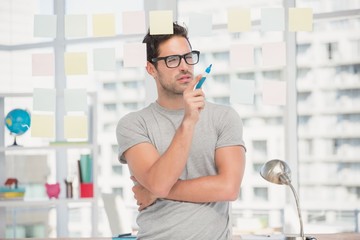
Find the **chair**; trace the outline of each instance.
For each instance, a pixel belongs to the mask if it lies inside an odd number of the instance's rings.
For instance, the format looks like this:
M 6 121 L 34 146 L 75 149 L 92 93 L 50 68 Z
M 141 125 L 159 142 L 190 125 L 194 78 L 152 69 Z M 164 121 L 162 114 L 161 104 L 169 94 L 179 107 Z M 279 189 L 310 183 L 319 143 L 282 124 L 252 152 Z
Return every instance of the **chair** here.
M 130 233 L 132 232 L 131 221 L 130 215 L 128 209 L 126 209 L 124 202 L 121 197 L 115 194 L 102 193 L 102 197 L 106 214 L 108 219 L 111 231 L 113 236 L 118 236 L 116 235 L 126 233 Z

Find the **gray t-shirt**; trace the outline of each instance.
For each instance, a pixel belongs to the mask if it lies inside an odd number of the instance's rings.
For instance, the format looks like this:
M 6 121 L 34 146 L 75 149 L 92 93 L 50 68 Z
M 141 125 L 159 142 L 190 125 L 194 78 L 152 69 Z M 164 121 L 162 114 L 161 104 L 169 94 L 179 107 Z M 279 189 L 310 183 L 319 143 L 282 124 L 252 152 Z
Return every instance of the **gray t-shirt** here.
M 191 203 L 162 199 L 158 199 L 156 203 L 141 211 L 138 216 L 137 221 L 139 226 L 138 239 L 191 240 L 221 240 L 230 239 L 231 235 L 230 229 L 231 227 L 229 215 L 229 202 Z M 180 178 L 183 180 L 217 174 L 214 158 L 216 148 L 238 145 L 244 146 L 242 135 L 242 122 L 238 114 L 230 107 L 206 102 L 205 107 L 202 111 L 194 132 L 193 141 L 188 160 Z M 174 135 L 184 116 L 184 110 L 169 110 L 162 107 L 156 102 L 139 111 L 131 113 L 125 116 L 119 121 L 116 132 L 120 151 L 120 162 L 126 163 L 123 153 L 132 146 L 144 142 L 152 143 L 161 155 L 165 152 L 172 140 Z

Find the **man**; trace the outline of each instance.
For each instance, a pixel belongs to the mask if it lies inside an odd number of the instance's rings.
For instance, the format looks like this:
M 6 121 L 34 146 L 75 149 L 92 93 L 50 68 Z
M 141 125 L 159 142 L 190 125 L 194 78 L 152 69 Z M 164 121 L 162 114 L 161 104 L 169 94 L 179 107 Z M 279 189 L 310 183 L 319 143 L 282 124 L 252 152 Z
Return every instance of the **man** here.
M 169 35 L 146 35 L 143 42 L 147 44 L 147 64 L 146 69 L 156 82 L 158 95 L 156 102 L 141 110 L 124 116 L 119 122 L 117 128 L 117 138 L 119 145 L 121 162 L 128 164 L 133 179 L 137 184 L 133 189 L 140 210 L 137 220 L 139 226 L 138 239 L 145 239 L 186 240 L 197 239 L 210 240 L 231 238 L 231 226 L 229 212 L 229 201 L 237 200 L 245 166 L 245 149 L 242 137 L 242 122 L 238 115 L 232 108 L 207 102 L 201 89 L 193 89 L 202 76 L 193 77 L 193 67 L 199 60 L 199 51 L 193 51 L 187 36 L 187 30 L 174 22 L 174 33 Z

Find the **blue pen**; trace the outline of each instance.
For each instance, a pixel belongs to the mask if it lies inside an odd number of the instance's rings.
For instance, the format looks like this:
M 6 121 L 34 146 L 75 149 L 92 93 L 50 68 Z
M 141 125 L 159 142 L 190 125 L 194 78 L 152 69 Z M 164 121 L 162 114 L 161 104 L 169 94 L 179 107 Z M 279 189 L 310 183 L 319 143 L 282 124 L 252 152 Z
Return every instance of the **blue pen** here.
M 211 70 L 212 64 L 210 64 L 206 69 L 204 73 L 202 74 L 202 78 L 200 80 L 197 84 L 195 88 L 196 89 L 202 88 L 201 87 L 204 82 L 205 82 L 206 78 L 210 72 Z

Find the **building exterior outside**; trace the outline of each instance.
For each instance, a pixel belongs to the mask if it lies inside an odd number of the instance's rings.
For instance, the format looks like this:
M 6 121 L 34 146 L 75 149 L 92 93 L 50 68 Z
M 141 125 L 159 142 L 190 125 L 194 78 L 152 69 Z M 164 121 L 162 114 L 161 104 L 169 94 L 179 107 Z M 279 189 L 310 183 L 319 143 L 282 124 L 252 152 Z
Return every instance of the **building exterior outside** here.
M 297 1 L 298 7 L 312 7 L 315 14 L 319 14 L 319 19 L 314 19 L 313 32 L 302 32 L 297 34 L 296 72 L 298 128 L 293 130 L 298 134 L 298 149 L 299 169 L 292 169 L 294 173 L 299 175 L 299 193 L 306 232 L 332 232 L 359 231 L 360 185 L 358 178 L 360 171 L 360 44 L 360 14 L 326 19 L 321 13 L 360 9 L 360 1 L 347 1 L 339 5 L 336 1 Z M 178 19 L 186 23 L 190 14 L 200 7 L 213 16 L 214 31 L 211 37 L 191 37 L 193 48 L 201 51 L 200 63 L 195 68 L 199 74 L 211 62 L 215 67 L 204 87 L 207 100 L 223 104 L 230 104 L 230 81 L 236 79 L 256 81 L 256 92 L 253 105 L 237 104 L 233 105 L 243 119 L 247 149 L 247 163 L 245 176 L 239 199 L 233 203 L 233 219 L 234 233 L 268 233 L 281 232 L 284 221 L 284 212 L 295 220 L 289 228 L 297 227 L 297 223 L 294 202 L 284 186 L 274 186 L 260 177 L 259 170 L 266 161 L 275 158 L 284 159 L 286 142 L 284 131 L 285 120 L 284 116 L 285 106 L 269 106 L 263 103 L 261 93 L 262 82 L 266 80 L 277 81 L 286 81 L 283 68 L 261 68 L 261 44 L 273 41 L 284 41 L 283 32 L 265 33 L 260 31 L 259 23 L 260 9 L 264 7 L 282 7 L 282 1 L 254 1 L 240 6 L 250 8 L 254 13 L 253 20 L 254 24 L 252 33 L 230 34 L 226 28 L 226 10 L 239 4 L 233 1 L 223 1 L 220 8 L 217 1 L 200 1 L 179 0 L 177 7 Z M 131 190 L 130 175 L 126 165 L 121 165 L 117 159 L 117 147 L 115 135 L 115 128 L 118 120 L 126 113 L 137 110 L 147 105 L 147 81 L 153 81 L 142 68 L 123 68 L 123 57 L 118 53 L 116 71 L 107 73 L 90 72 L 84 79 L 91 83 L 89 89 L 99 91 L 99 117 L 98 124 L 100 145 L 99 170 L 99 187 L 101 192 L 112 192 L 121 196 L 133 217 L 132 224 L 136 230 L 135 220 L 137 209 Z M 21 85 L 30 70 L 26 69 L 23 75 L 12 72 L 11 65 L 24 64 L 21 55 L 30 52 L 47 51 L 46 47 L 37 50 L 35 46 L 23 52 L 0 51 L 0 65 L 8 66 L 0 69 L 0 75 L 13 81 L 0 82 L 1 90 L 17 92 L 22 87 L 26 92 L 44 80 L 35 78 L 33 84 Z M 255 67 L 235 71 L 229 68 L 230 45 L 237 42 L 251 43 L 255 45 Z M 35 41 L 29 35 L 28 28 L 24 33 L 21 27 L 11 27 L 19 23 L 11 20 L 12 25 L 7 25 L 1 20 L 0 31 L 10 32 L 8 39 L 4 38 L 1 44 L 8 45 L 9 38 L 12 46 Z M 89 217 L 88 213 L 75 206 L 70 213 L 72 227 L 69 231 L 70 236 L 87 236 L 87 232 L 81 232 L 81 225 L 86 224 Z M 54 223 L 53 216 L 45 211 L 35 225 L 25 214 L 17 223 L 24 222 L 23 229 L 28 228 L 29 235 L 38 236 L 49 221 Z M 82 50 L 90 52 L 96 47 L 112 46 L 119 47 L 129 40 L 121 38 L 73 45 L 69 46 L 68 50 Z M 11 6 L 13 14 L 35 10 L 24 7 L 20 1 L 12 1 Z M 78 79 L 68 79 L 68 86 L 84 86 L 86 82 Z M 100 234 L 105 236 L 110 233 L 105 221 L 100 221 Z M 9 0 L 0 5 L 1 12 L 9 14 Z M 40 8 L 39 2 L 34 0 L 32 4 L 35 9 Z M 104 210 L 99 212 L 102 220 L 106 218 Z M 131 41 L 141 41 L 142 37 L 134 37 Z M 51 14 L 51 4 L 46 11 Z M 24 18 L 16 17 L 22 21 L 29 21 Z M 52 83 L 47 82 L 48 87 L 53 87 Z M 9 66 L 8 59 L 12 59 Z

